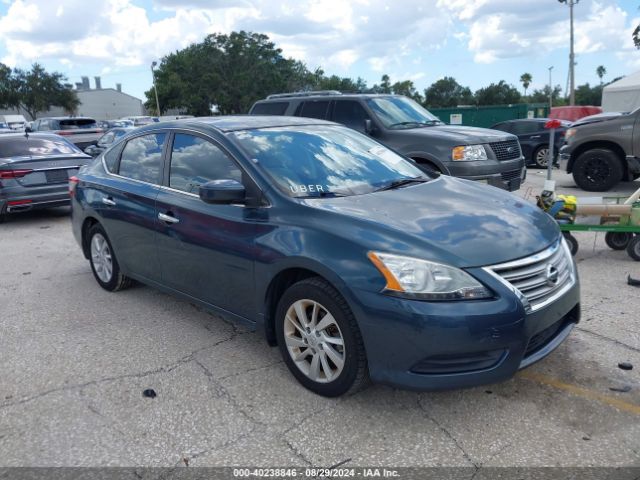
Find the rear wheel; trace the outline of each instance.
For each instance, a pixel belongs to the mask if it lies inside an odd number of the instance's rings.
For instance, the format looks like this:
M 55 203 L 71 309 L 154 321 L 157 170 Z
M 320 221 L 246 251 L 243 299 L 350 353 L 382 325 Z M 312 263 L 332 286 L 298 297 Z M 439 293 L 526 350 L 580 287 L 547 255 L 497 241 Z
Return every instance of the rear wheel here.
M 607 232 L 605 235 L 605 242 L 611 249 L 616 250 L 623 250 L 628 246 L 629 242 L 633 237 L 633 233 L 623 232 Z
M 107 235 L 101 225 L 95 224 L 88 232 L 87 238 L 90 254 L 90 263 L 94 277 L 101 287 L 109 291 L 116 291 L 124 289 L 131 285 L 131 279 L 122 274 L 118 263 Z
M 548 146 L 545 145 L 538 147 L 535 151 L 533 155 L 533 160 L 535 164 L 538 168 L 546 168 L 548 164 L 548 160 L 547 156 L 549 152 Z
M 640 235 L 635 235 L 629 242 L 626 248 L 627 252 L 631 258 L 636 261 L 640 261 Z
M 279 347 L 284 360 L 290 371 L 303 386 L 318 394 L 329 397 L 334 397 L 357 391 L 368 384 L 368 372 L 366 356 L 361 335 L 354 316 L 343 297 L 327 282 L 319 278 L 310 278 L 296 283 L 287 290 L 279 301 L 276 313 L 276 331 Z
M 573 166 L 573 178 L 578 187 L 586 191 L 608 191 L 622 180 L 623 176 L 623 170 L 621 162 L 618 156 L 612 150 L 601 148 L 588 150 L 580 155 L 576 160 Z

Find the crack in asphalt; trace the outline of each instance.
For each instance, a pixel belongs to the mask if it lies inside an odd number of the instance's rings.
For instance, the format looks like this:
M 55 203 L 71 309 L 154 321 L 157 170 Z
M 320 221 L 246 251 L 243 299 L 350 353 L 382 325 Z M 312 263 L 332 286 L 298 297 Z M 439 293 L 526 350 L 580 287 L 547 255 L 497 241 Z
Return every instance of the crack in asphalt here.
M 622 347 L 630 350 L 636 352 L 640 353 L 640 348 L 634 347 L 618 340 L 604 335 L 591 330 L 586 329 L 579 326 L 574 327 L 577 331 L 586 333 L 598 338 L 615 344 Z
M 168 373 L 183 365 L 194 361 L 194 356 L 199 353 L 216 347 L 226 342 L 233 340 L 237 335 L 232 335 L 224 340 L 220 340 L 210 345 L 197 349 L 182 357 L 176 362 L 153 369 L 141 372 L 118 375 L 85 382 L 77 384 L 58 387 L 24 397 L 16 401 L 0 404 L 0 410 L 13 406 L 24 404 L 41 398 L 54 393 L 75 390 L 97 385 L 104 383 L 130 378 L 144 378 L 155 374 L 164 373 Z
M 480 467 L 474 462 L 454 435 L 444 426 L 431 415 L 427 409 L 422 403 L 421 399 L 418 397 L 417 403 L 419 408 L 423 413 L 424 416 L 438 427 L 445 436 L 451 440 L 457 449 L 461 452 L 463 456 L 476 470 L 471 478 L 476 474 Z
M 283 437 L 283 441 L 296 457 L 303 461 L 304 463 L 310 467 L 313 467 L 313 463 L 287 439 Z

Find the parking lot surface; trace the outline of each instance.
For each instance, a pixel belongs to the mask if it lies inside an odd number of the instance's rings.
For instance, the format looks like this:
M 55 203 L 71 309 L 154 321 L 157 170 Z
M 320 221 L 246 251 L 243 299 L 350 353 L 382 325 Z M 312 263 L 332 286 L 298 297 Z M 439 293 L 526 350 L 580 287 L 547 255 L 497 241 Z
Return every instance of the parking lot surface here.
M 504 383 L 465 390 L 421 394 L 375 385 L 349 398 L 326 399 L 307 392 L 288 372 L 277 349 L 268 347 L 264 338 L 154 289 L 139 285 L 114 295 L 99 288 L 72 235 L 66 208 L 11 217 L 0 228 L 0 466 L 299 466 L 429 466 L 624 466 L 640 466 L 640 289 L 627 285 L 627 274 L 640 278 L 640 263 L 632 261 L 625 252 L 606 248 L 603 234 L 577 233 L 581 249 L 576 257 L 582 285 L 582 321 L 563 345 L 547 358 Z M 540 191 L 545 172 L 529 169 L 529 178 L 518 194 L 530 197 Z M 569 176 L 555 172 L 560 191 L 580 195 Z M 628 193 L 640 186 L 639 182 L 620 184 L 619 192 Z M 620 361 L 633 364 L 632 371 L 618 368 Z M 154 389 L 156 398 L 143 397 L 144 389 Z

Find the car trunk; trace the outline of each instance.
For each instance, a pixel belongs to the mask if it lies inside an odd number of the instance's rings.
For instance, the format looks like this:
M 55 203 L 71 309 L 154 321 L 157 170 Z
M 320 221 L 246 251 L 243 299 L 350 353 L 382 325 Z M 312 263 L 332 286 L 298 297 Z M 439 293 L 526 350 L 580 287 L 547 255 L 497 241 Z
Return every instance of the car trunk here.
M 87 161 L 87 157 L 78 155 L 57 155 L 59 156 L 38 157 L 29 157 L 17 158 L 13 161 L 4 165 L 0 164 L 0 172 L 3 172 L 3 177 L 13 179 L 20 185 L 24 187 L 35 186 L 39 186 L 48 184 L 67 183 L 70 177 L 76 174 L 80 166 L 84 165 Z M 15 172 L 13 176 L 10 172 Z

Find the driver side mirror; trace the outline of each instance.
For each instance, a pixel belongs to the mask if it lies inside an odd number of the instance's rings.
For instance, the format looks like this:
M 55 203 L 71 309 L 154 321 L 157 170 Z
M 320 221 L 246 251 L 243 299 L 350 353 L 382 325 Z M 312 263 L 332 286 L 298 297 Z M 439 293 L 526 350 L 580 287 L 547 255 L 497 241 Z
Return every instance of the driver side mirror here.
M 375 131 L 375 127 L 374 127 L 371 119 L 365 119 L 364 122 L 364 132 L 369 135 L 371 135 L 376 132 L 373 131 Z
M 222 179 L 210 181 L 200 186 L 199 191 L 199 195 L 202 201 L 209 204 L 230 204 L 245 203 L 246 199 L 246 191 L 244 186 L 238 181 L 230 179 Z

